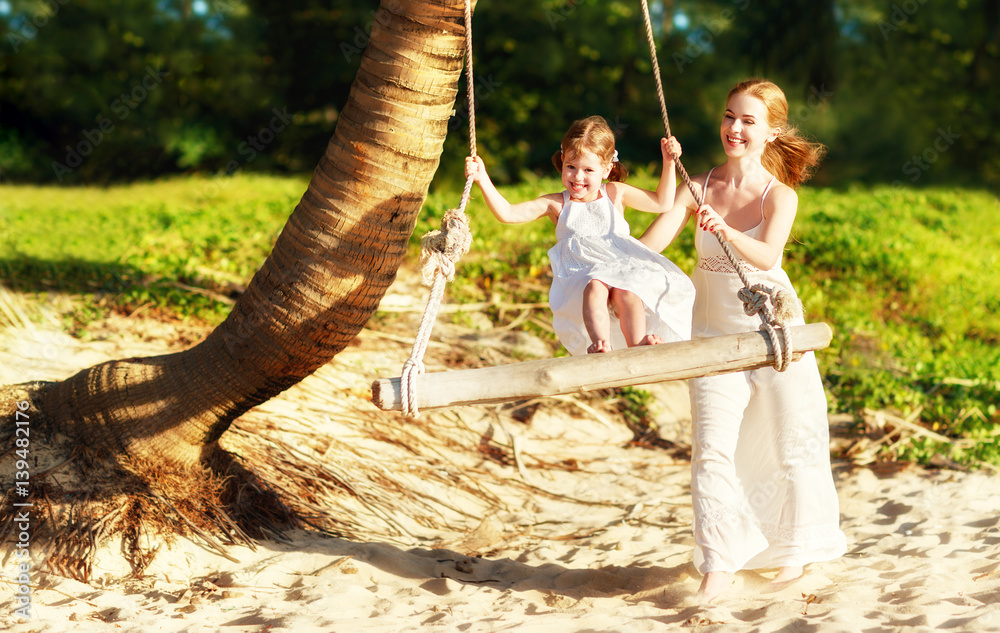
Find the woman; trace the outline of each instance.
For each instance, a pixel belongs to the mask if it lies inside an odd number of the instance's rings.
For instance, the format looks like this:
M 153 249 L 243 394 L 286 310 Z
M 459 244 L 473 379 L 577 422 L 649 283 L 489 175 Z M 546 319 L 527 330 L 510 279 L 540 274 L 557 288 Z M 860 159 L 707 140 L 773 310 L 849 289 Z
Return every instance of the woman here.
M 771 367 L 690 380 L 693 421 L 692 498 L 694 511 L 695 565 L 703 576 L 698 598 L 708 603 L 728 588 L 731 574 L 742 569 L 779 568 L 771 584 L 778 585 L 802 576 L 804 564 L 837 558 L 846 551 L 846 539 L 839 527 L 839 504 L 830 469 L 827 402 L 814 355 L 809 352 L 781 373 Z M 795 293 L 781 265 L 781 256 L 795 217 L 797 205 L 796 187 L 808 178 L 825 148 L 802 137 L 787 123 L 787 102 L 781 89 L 767 80 L 754 79 L 739 83 L 730 91 L 719 132 L 727 161 L 692 180 L 706 193 L 701 208 L 687 187 L 679 188 L 673 209 L 655 220 L 640 240 L 658 252 L 672 242 L 693 214 L 697 219 L 695 243 L 699 259 L 692 276 L 696 289 L 692 336 L 705 337 L 759 329 L 759 316 L 748 317 L 736 292 L 744 286 L 714 234 L 725 238 L 751 282 Z

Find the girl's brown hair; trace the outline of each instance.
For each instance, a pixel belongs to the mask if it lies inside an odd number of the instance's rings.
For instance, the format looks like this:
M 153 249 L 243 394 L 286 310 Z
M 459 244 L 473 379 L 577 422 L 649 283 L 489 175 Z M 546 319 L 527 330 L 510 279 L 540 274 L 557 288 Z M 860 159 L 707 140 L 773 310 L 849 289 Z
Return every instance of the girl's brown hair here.
M 730 90 L 727 100 L 737 94 L 745 94 L 758 98 L 764 104 L 768 114 L 768 126 L 780 128 L 779 137 L 766 145 L 761 159 L 764 167 L 780 181 L 794 189 L 811 177 L 814 170 L 825 154 L 826 148 L 820 143 L 812 141 L 802 136 L 796 128 L 788 122 L 788 104 L 783 91 L 774 83 L 764 79 L 748 79 L 737 84 Z
M 604 163 L 612 163 L 612 168 L 607 180 L 611 181 L 624 182 L 628 175 L 627 170 L 619 161 L 613 160 L 615 152 L 615 135 L 604 118 L 600 116 L 592 116 L 574 121 L 564 136 L 561 143 L 561 150 L 553 155 L 552 162 L 561 173 L 563 166 L 563 154 L 570 154 L 579 155 L 585 152 L 592 152 Z

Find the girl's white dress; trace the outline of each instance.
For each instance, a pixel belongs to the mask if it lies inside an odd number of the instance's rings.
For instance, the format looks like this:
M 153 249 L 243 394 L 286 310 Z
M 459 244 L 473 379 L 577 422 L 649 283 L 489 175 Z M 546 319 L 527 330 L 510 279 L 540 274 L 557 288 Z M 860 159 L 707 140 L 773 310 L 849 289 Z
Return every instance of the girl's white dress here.
M 554 329 L 563 345 L 572 355 L 585 354 L 591 342 L 583 323 L 583 293 L 588 282 L 596 278 L 610 286 L 634 292 L 645 304 L 647 334 L 657 334 L 667 342 L 690 339 L 694 288 L 689 277 L 672 262 L 631 236 L 627 221 L 611 202 L 603 184 L 599 198 L 588 203 L 572 201 L 567 191 L 563 192 L 563 205 L 556 227 L 557 243 L 548 251 L 553 277 L 549 297 Z M 624 349 L 627 345 L 616 317 L 612 312 L 611 325 L 611 342 L 613 350 Z
M 701 573 L 770 567 L 793 566 L 833 559 L 845 554 L 847 540 L 839 527 L 839 504 L 830 466 L 827 402 L 814 354 L 809 352 L 781 373 L 771 367 L 690 380 L 693 419 L 692 496 L 694 514 L 695 564 Z M 759 330 L 760 317 L 746 315 L 736 292 L 744 286 L 714 235 L 696 228 L 695 245 L 700 259 L 692 276 L 697 290 L 692 331 L 695 338 Z M 772 269 L 763 271 L 740 259 L 739 264 L 748 275 L 751 285 L 758 283 L 795 293 L 779 259 Z M 763 197 L 760 224 L 745 233 L 757 239 L 763 223 Z

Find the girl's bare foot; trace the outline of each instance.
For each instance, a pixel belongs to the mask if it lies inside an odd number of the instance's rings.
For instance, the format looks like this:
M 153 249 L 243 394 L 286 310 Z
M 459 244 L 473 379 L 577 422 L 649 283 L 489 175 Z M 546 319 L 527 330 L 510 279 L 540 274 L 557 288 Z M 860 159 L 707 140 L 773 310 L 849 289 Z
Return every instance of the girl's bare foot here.
M 664 340 L 660 336 L 653 334 L 648 334 L 641 339 L 638 345 L 654 345 L 663 344 Z
M 597 340 L 590 345 L 587 349 L 587 354 L 600 353 L 604 353 L 612 351 L 612 348 L 610 342 L 603 340 Z
M 716 571 L 705 573 L 696 598 L 703 604 L 707 604 L 711 602 L 728 588 L 730 584 L 730 574 L 726 572 Z

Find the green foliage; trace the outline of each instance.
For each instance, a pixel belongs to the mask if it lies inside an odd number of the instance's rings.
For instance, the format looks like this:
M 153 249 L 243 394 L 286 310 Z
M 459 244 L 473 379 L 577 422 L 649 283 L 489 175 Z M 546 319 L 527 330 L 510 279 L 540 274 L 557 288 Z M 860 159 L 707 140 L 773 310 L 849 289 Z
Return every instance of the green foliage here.
M 468 302 L 489 300 L 494 294 L 502 295 L 509 302 L 538 302 L 547 300 L 548 285 L 551 279 L 548 270 L 547 250 L 554 242 L 555 227 L 548 221 L 542 220 L 513 227 L 500 224 L 492 215 L 475 189 L 466 210 L 475 245 L 460 263 L 461 270 L 448 291 L 455 302 Z M 438 187 L 431 193 L 411 239 L 411 250 L 417 257 L 420 238 L 429 231 L 440 229 L 442 217 L 447 209 L 457 207 L 460 201 L 460 193 Z M 553 190 L 560 185 L 557 181 L 533 179 L 529 182 L 503 188 L 511 201 L 528 200 Z
M 377 0 L 291 0 L 279 3 L 256 0 L 137 0 L 52 2 L 9 0 L 0 11 L 0 176 L 17 182 L 103 183 L 129 181 L 179 172 L 308 171 L 323 153 L 376 22 Z M 870 183 L 1000 185 L 1000 130 L 989 124 L 1000 96 L 1000 6 L 993 0 L 959 0 L 953 3 L 918 0 L 655 0 L 650 3 L 672 133 L 681 139 L 693 173 L 703 170 L 718 153 L 717 131 L 726 90 L 739 78 L 760 74 L 777 80 L 789 97 L 791 120 L 831 149 L 815 184 Z M 663 131 L 640 11 L 637 0 L 510 0 L 478 3 L 473 23 L 479 146 L 498 182 L 521 182 L 525 173 L 548 174 L 557 143 L 573 119 L 592 114 L 604 115 L 618 132 L 621 155 L 640 167 L 658 161 L 656 141 Z M 461 179 L 467 116 L 459 100 L 442 160 L 441 181 Z M 378 19 L 397 19 L 391 8 Z
M 825 141 L 830 145 L 831 179 L 843 181 L 877 181 L 907 184 L 949 181 L 981 186 L 984 182 L 995 188 L 1000 182 L 1000 159 L 993 149 L 1000 140 L 996 128 L 978 124 L 1000 96 L 1000 42 L 996 35 L 1000 20 L 1000 7 L 992 0 L 962 0 L 952 3 L 937 3 L 918 0 L 891 2 L 878 0 L 854 0 L 837 2 L 842 11 L 839 77 L 830 102 L 838 112 L 836 124 Z
M 214 299 L 177 286 L 182 284 L 226 295 L 228 281 L 247 282 L 269 253 L 278 233 L 306 187 L 305 179 L 256 176 L 238 176 L 230 178 L 188 178 L 108 188 L 3 187 L 0 199 L 0 278 L 14 289 L 29 292 L 58 292 L 96 296 L 110 301 L 112 307 L 129 312 L 142 307 L 153 307 L 217 322 L 228 312 L 228 306 Z
M 845 191 L 803 189 L 797 226 L 786 256 L 786 266 L 797 285 L 810 318 L 830 322 L 836 332 L 830 350 L 820 354 L 835 410 L 861 415 L 865 409 L 895 409 L 907 415 L 915 412 L 928 428 L 951 437 L 976 437 L 976 451 L 955 450 L 951 457 L 960 462 L 1000 458 L 996 443 L 1000 378 L 1000 229 L 983 219 L 996 216 L 1000 206 L 994 196 L 976 190 L 910 190 L 882 186 L 873 190 L 855 188 Z M 923 460 L 952 447 L 920 441 L 903 451 L 905 457 Z
M 1000 210 L 996 197 L 976 189 L 909 189 L 888 187 L 842 189 L 800 189 L 800 212 L 783 263 L 804 302 L 808 320 L 829 322 L 835 331 L 831 347 L 818 353 L 833 411 L 853 414 L 860 420 L 866 409 L 893 409 L 946 437 L 971 440 L 954 444 L 928 439 L 912 440 L 900 455 L 923 463 L 942 453 L 959 463 L 1000 462 L 1000 227 L 992 220 Z M 109 308 L 129 312 L 144 307 L 219 323 L 229 305 L 177 285 L 200 287 L 224 296 L 229 281 L 246 282 L 271 250 L 275 238 L 306 187 L 306 179 L 241 175 L 231 178 L 184 178 L 107 189 L 0 186 L 0 281 L 22 292 L 61 292 L 90 297 L 76 318 L 93 320 Z M 467 209 L 475 239 L 470 253 L 459 262 L 456 280 L 449 288 L 449 302 L 459 303 L 498 299 L 505 302 L 545 302 L 551 278 L 546 252 L 554 242 L 554 227 L 546 220 L 507 226 L 495 221 L 476 191 Z M 418 266 L 420 236 L 439 227 L 444 210 L 459 203 L 458 189 L 434 188 L 411 240 L 409 266 Z M 500 189 L 511 201 L 523 200 L 560 189 L 557 178 L 532 179 Z M 691 227 L 664 253 L 689 273 L 694 264 Z M 620 392 L 624 408 L 642 419 L 644 391 Z M 629 212 L 633 234 L 639 235 L 654 216 Z M 651 188 L 655 179 L 640 171 L 629 182 Z
M 118 182 L 195 168 L 214 172 L 226 169 L 234 159 L 244 168 L 248 161 L 239 154 L 240 143 L 270 123 L 273 108 L 280 107 L 278 81 L 263 81 L 274 59 L 261 53 L 259 31 L 265 25 L 247 10 L 242 0 L 202 3 L 145 0 L 49 2 L 10 0 L 8 13 L 0 15 L 0 38 L 4 49 L 0 59 L 0 106 L 3 112 L 0 157 L 4 176 L 20 180 L 69 184 Z M 268 157 L 279 155 L 284 135 L 271 142 Z M 253 167 L 274 166 L 274 160 L 260 160 Z

